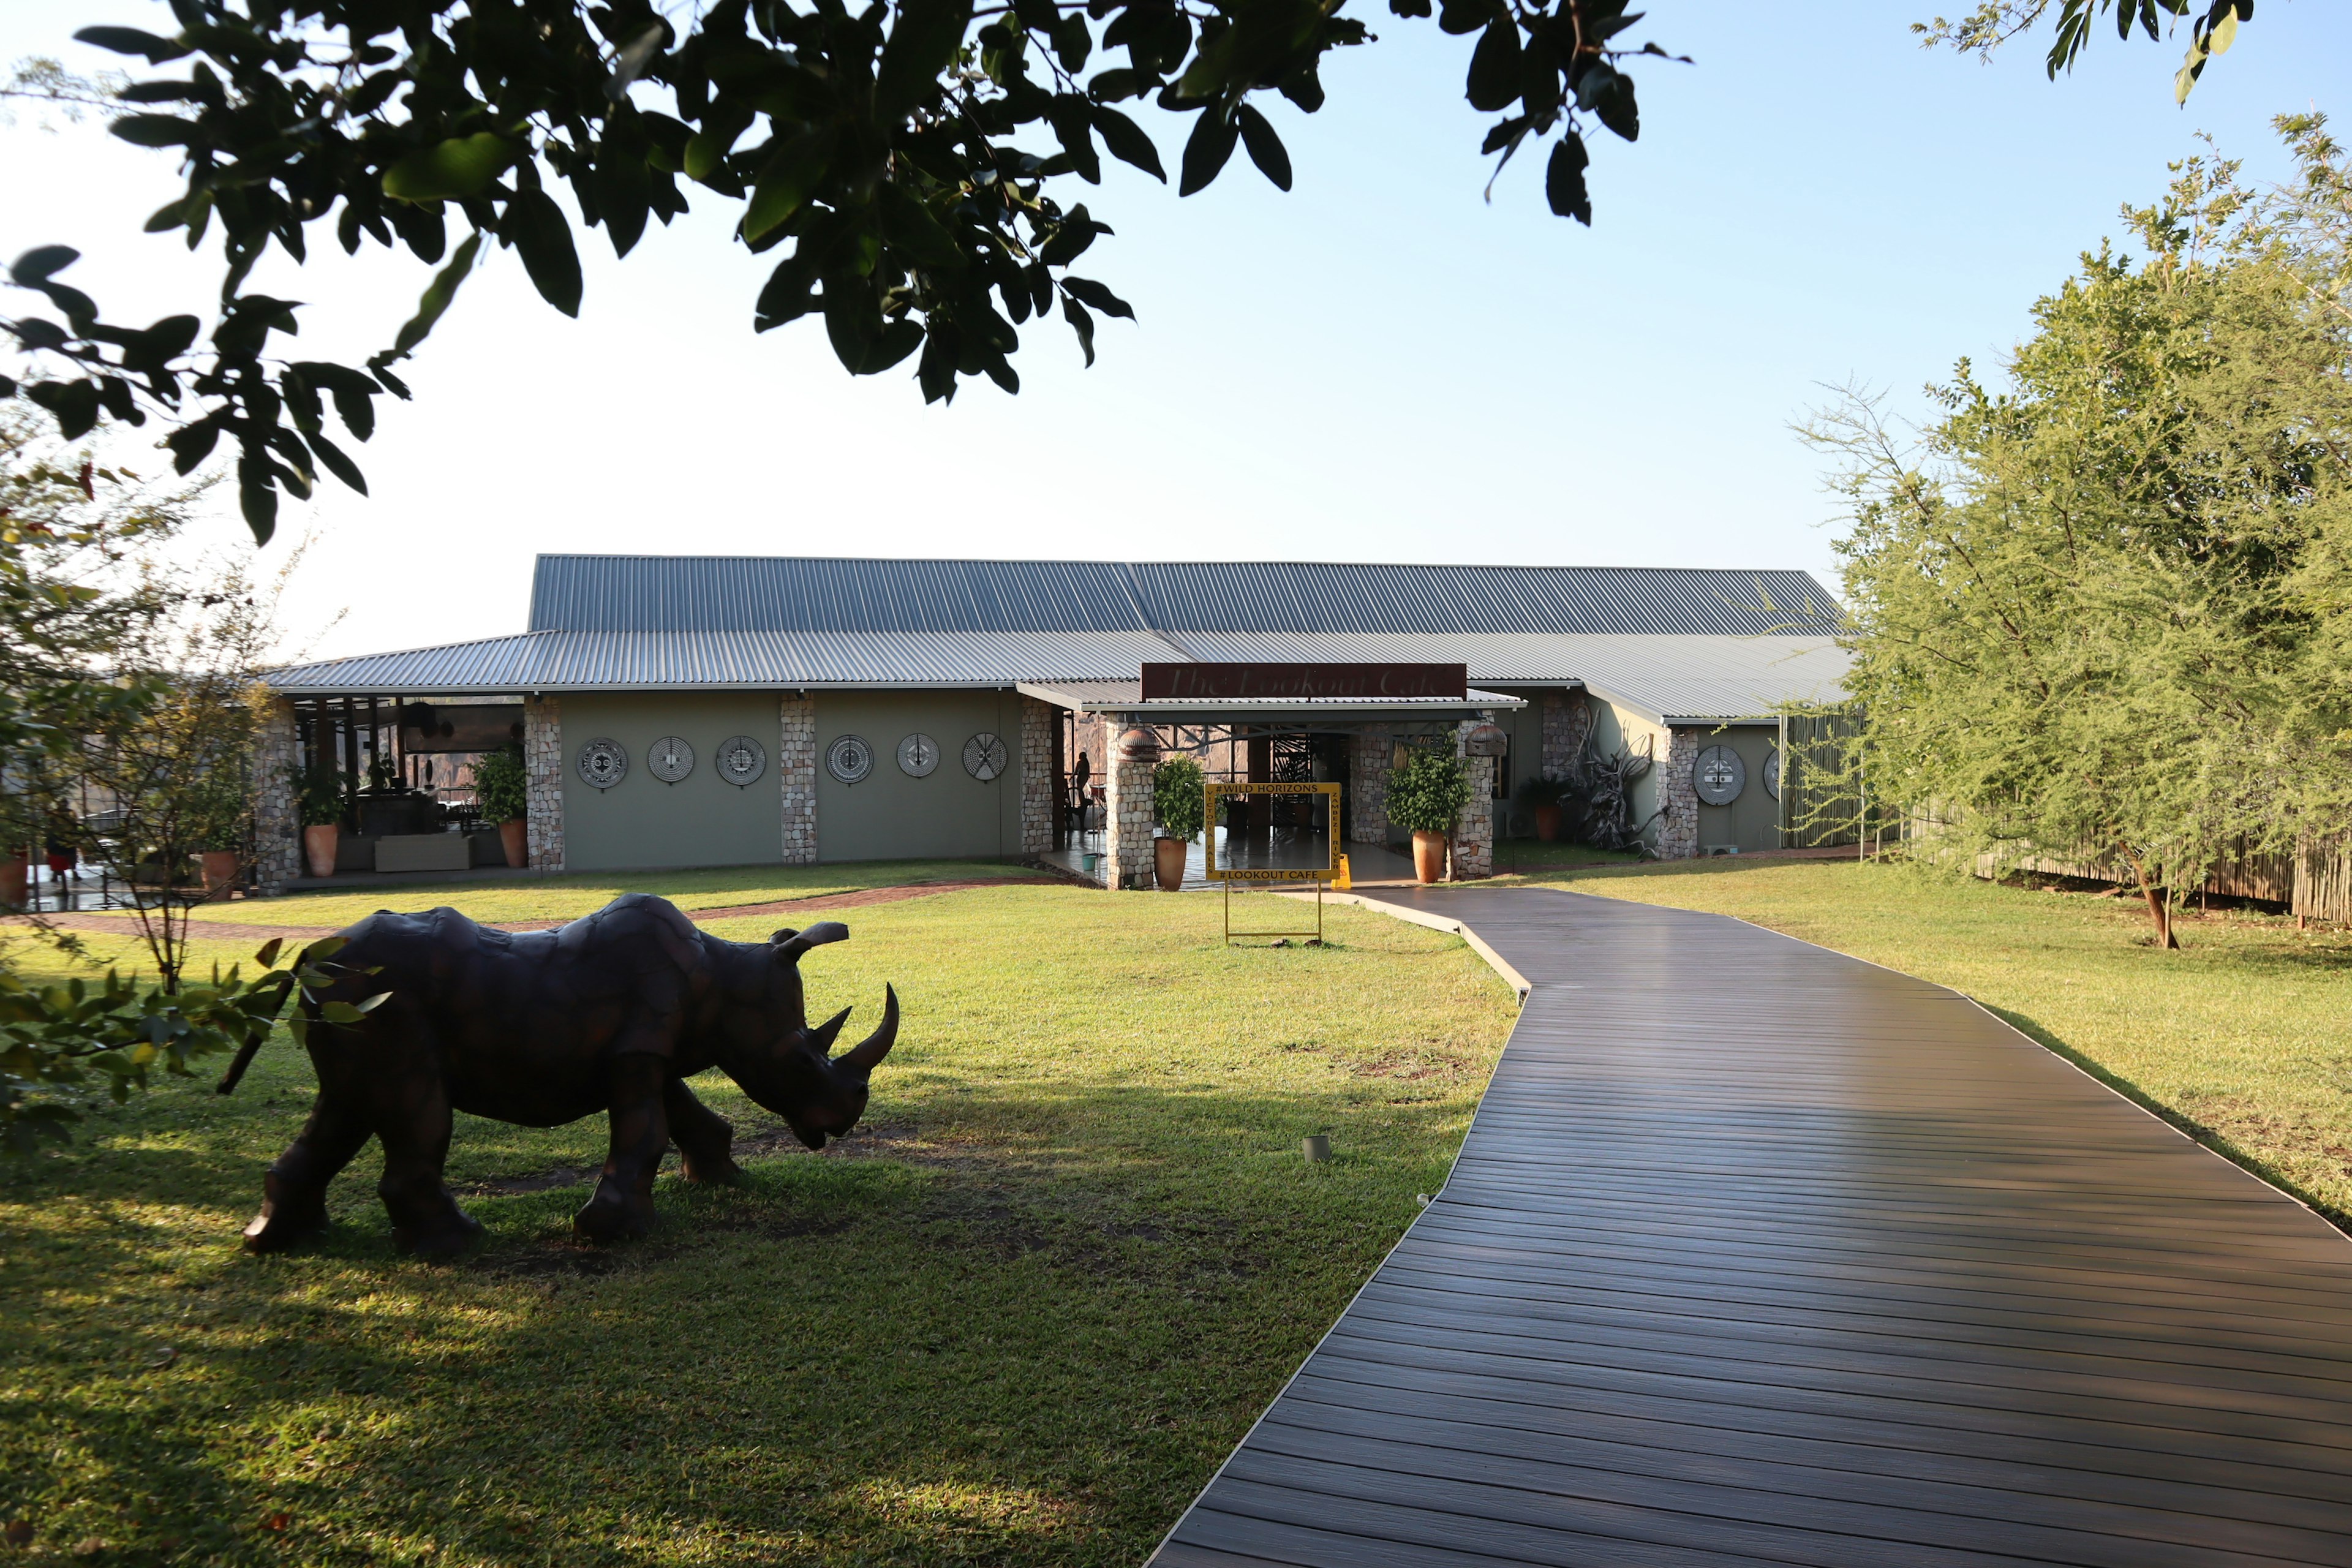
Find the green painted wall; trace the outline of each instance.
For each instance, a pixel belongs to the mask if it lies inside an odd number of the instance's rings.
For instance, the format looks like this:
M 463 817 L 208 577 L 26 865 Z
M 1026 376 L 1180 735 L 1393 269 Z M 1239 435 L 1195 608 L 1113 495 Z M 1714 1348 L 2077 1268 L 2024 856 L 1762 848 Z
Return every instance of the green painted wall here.
M 779 863 L 782 858 L 781 787 L 775 766 L 781 725 L 778 693 L 664 693 L 564 694 L 561 697 L 566 868 L 583 870 Z M 740 788 L 720 779 L 712 763 L 719 742 L 738 733 L 754 737 L 768 752 L 769 766 L 759 781 Z M 629 752 L 629 772 L 619 784 L 601 793 L 580 779 L 576 763 L 583 746 L 599 736 L 616 741 Z M 648 770 L 649 748 L 655 740 L 674 734 L 689 742 L 696 758 L 693 773 L 675 784 L 664 784 Z
M 1014 691 L 822 691 L 815 695 L 818 758 L 816 824 L 819 858 L 827 862 L 912 858 L 1020 858 L 1020 699 Z M 866 778 L 855 785 L 844 784 L 824 766 L 827 751 L 838 736 L 859 734 L 873 749 L 876 761 Z M 992 731 L 1005 743 L 1011 760 L 1003 774 L 984 784 L 967 773 L 961 759 L 966 741 L 980 731 Z M 898 765 L 899 742 L 916 731 L 929 734 L 941 751 L 939 765 L 927 778 L 910 778 Z
M 1778 804 L 1765 787 L 1765 767 L 1778 739 L 1778 724 L 1731 726 L 1718 731 L 1702 731 L 1696 736 L 1698 748 L 1717 744 L 1731 745 L 1747 766 L 1747 780 L 1741 795 L 1727 805 L 1699 805 L 1697 842 L 1701 855 L 1717 846 L 1736 845 L 1743 853 L 1779 848 Z

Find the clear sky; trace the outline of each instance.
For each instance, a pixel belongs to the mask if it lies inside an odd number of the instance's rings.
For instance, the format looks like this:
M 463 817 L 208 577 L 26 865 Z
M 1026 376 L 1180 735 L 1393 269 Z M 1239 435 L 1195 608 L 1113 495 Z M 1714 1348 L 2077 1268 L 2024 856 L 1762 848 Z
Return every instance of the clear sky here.
M 476 275 L 408 374 L 418 401 L 389 406 L 362 460 L 373 499 L 336 488 L 283 517 L 280 539 L 316 526 L 289 617 L 320 654 L 377 650 L 509 632 L 523 626 L 531 556 L 542 551 L 1235 559 L 1247 558 L 1832 568 L 1820 460 L 1789 433 L 1831 383 L 1888 387 L 1904 406 L 1961 354 L 1995 363 L 2025 329 L 2028 310 L 2209 132 L 2260 179 L 2284 174 L 2270 116 L 2338 101 L 2352 47 L 2352 5 L 2272 0 L 2179 110 L 2169 90 L 2180 45 L 2096 39 L 2073 78 L 2046 82 L 2037 39 L 1990 64 L 1920 49 L 1907 29 L 1930 0 L 1657 0 L 1637 30 L 1697 63 L 1642 62 L 1643 140 L 1596 140 L 1591 231 L 1544 211 L 1538 161 L 1511 168 L 1484 202 L 1483 117 L 1461 100 L 1469 42 L 1376 11 L 1381 42 L 1331 60 L 1323 113 L 1267 103 L 1297 169 L 1295 192 L 1278 195 L 1239 155 L 1210 192 L 1186 199 L 1107 160 L 1103 189 L 1067 188 L 1118 229 L 1080 267 L 1135 303 L 1139 322 L 1104 321 L 1091 371 L 1060 323 L 1024 328 L 1019 397 L 972 382 L 950 408 L 925 407 L 907 368 L 860 381 L 840 372 L 814 320 L 755 336 L 750 305 L 771 263 L 730 245 L 723 201 L 649 236 L 625 265 L 589 237 L 586 305 L 575 323 L 541 304 L 508 253 Z M 26 115 L 0 135 L 0 252 L 63 241 L 87 253 L 70 277 L 119 318 L 203 308 L 217 275 L 139 224 L 176 190 L 169 155 L 129 148 L 89 126 L 42 132 Z M 311 268 L 257 284 L 306 301 L 303 349 L 363 358 L 409 313 L 427 274 L 414 261 L 344 260 L 320 225 Z M 67 40 L 96 20 L 174 29 L 148 0 L 9 0 L 0 7 L 0 59 L 47 52 L 83 70 L 121 63 Z M 1171 168 L 1190 119 L 1144 115 Z M 225 505 L 211 536 L 239 529 Z

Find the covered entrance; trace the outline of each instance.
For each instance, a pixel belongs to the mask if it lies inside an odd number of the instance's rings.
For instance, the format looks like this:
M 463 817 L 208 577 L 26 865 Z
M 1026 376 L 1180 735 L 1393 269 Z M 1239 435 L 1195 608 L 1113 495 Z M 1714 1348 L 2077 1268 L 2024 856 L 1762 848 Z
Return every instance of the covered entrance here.
M 1453 874 L 1482 878 L 1491 869 L 1496 765 L 1495 716 L 1526 706 L 1521 699 L 1470 689 L 1462 664 L 1146 664 L 1136 681 L 1022 683 L 1020 692 L 1056 709 L 1052 764 L 1056 803 L 1049 862 L 1112 888 L 1150 885 L 1153 853 L 1152 771 L 1168 756 L 1191 756 L 1214 783 L 1339 783 L 1339 830 L 1355 883 L 1412 881 L 1411 856 L 1399 851 L 1385 806 L 1386 775 L 1407 749 L 1438 746 L 1463 759 L 1473 795 L 1454 837 Z M 1304 801 L 1271 795 L 1237 798 L 1204 828 L 1223 865 L 1319 864 L 1328 846 L 1306 841 L 1325 833 Z M 1188 847 L 1185 887 L 1205 886 L 1206 843 Z

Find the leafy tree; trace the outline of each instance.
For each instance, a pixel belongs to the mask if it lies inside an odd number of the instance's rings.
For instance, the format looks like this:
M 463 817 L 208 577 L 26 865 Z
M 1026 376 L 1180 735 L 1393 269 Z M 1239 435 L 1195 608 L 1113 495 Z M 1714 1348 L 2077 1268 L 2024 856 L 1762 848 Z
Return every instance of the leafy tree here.
M 583 288 L 574 234 L 556 186 L 622 256 L 698 198 L 731 204 L 741 244 L 783 255 L 752 307 L 756 331 L 818 315 L 844 367 L 868 375 L 911 360 L 926 400 L 946 400 L 971 375 L 1017 391 L 1018 327 L 1058 310 L 1091 364 L 1097 316 L 1134 314 L 1108 286 L 1070 270 L 1109 226 L 1064 194 L 1069 180 L 1098 183 L 1105 153 L 1165 181 L 1160 150 L 1132 112 L 1150 106 L 1189 121 L 1176 177 L 1181 195 L 1211 184 L 1238 149 L 1279 189 L 1292 184 L 1290 157 L 1265 108 L 1276 96 L 1308 114 L 1323 105 L 1322 60 L 1373 36 L 1330 0 L 883 0 L 854 13 L 837 0 L 719 0 L 682 26 L 643 0 L 169 0 L 182 30 L 168 38 L 122 26 L 85 27 L 77 37 L 158 67 L 186 59 L 185 74 L 134 81 L 112 132 L 138 145 L 178 151 L 187 186 L 146 224 L 197 246 L 217 221 L 226 258 L 216 325 L 181 313 L 138 329 L 102 321 L 97 303 L 61 279 L 77 253 L 53 245 L 20 256 L 8 278 L 56 313 L 0 320 L 44 367 L 20 389 L 75 439 L 103 416 L 134 424 L 159 411 L 177 425 L 167 439 L 184 474 L 229 442 L 247 524 L 266 540 L 281 490 L 307 497 L 322 469 L 362 491 L 365 482 L 329 424 L 364 442 L 379 393 L 408 395 L 394 366 L 418 347 L 489 247 L 512 248 L 548 303 L 576 315 Z M 1545 196 L 1553 212 L 1591 223 L 1587 136 L 1598 126 L 1631 141 L 1640 129 L 1631 58 L 1666 51 L 1628 42 L 1626 0 L 1444 0 L 1438 27 L 1477 39 L 1466 68 L 1469 103 L 1496 119 L 1482 144 L 1501 166 L 1531 142 L 1547 146 Z M 297 262 L 326 234 L 344 248 L 394 247 L 439 268 L 415 316 L 365 367 L 275 358 L 272 340 L 296 330 L 295 303 L 246 289 L 253 267 L 273 248 Z M 1433 0 L 1389 0 L 1399 17 L 1430 17 Z
M 1945 415 L 1909 448 L 1890 433 L 1870 400 L 1852 398 L 1814 425 L 1812 439 L 1840 456 L 1853 528 L 1841 543 L 1856 664 L 1846 686 L 1862 720 L 1856 763 L 1873 797 L 1903 802 L 1935 824 L 1923 848 L 1952 865 L 2105 861 L 2125 868 L 2145 897 L 2161 944 L 2172 946 L 2171 904 L 2234 847 L 2280 851 L 2352 812 L 2352 690 L 2344 684 L 2346 545 L 2352 537 L 2352 317 L 2344 311 L 2343 162 L 2314 117 L 2282 121 L 2305 163 L 2299 190 L 2256 197 L 2238 184 L 2234 163 L 2189 160 L 2160 205 L 2126 213 L 2145 258 L 2102 249 L 2034 310 L 2035 332 L 2011 357 L 2005 388 L 1987 387 L 1965 362 L 1937 395 Z
M 2254 0 L 1980 0 L 1976 9 L 1955 20 L 1941 17 L 1912 26 L 1929 47 L 1944 46 L 1988 58 L 2005 44 L 2035 29 L 2056 4 L 2058 15 L 2046 64 L 2050 78 L 2071 68 L 2088 44 L 2101 20 L 2112 16 L 2120 39 L 2128 41 L 2136 24 L 2150 40 L 2160 37 L 2159 15 L 2169 16 L 2176 29 L 2180 19 L 2189 19 L 2190 37 L 2185 58 L 2175 78 L 2176 102 L 2184 102 L 2210 58 L 2231 48 L 2241 23 L 2252 18 Z

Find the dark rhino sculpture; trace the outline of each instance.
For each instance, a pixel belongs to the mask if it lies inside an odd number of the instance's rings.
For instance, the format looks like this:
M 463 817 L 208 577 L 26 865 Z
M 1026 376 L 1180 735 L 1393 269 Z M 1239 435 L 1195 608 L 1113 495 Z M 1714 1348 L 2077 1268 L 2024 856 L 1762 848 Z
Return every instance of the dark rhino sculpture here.
M 326 1226 L 325 1188 L 373 1135 L 383 1142 L 385 1167 L 378 1187 L 402 1248 L 437 1258 L 461 1252 L 479 1232 L 442 1183 L 455 1110 L 530 1126 L 558 1126 L 602 1110 L 610 1117 L 610 1152 L 593 1195 L 574 1217 L 575 1234 L 594 1242 L 641 1235 L 651 1222 L 654 1175 L 674 1140 L 688 1181 L 734 1181 L 731 1124 L 698 1101 L 685 1080 L 716 1065 L 814 1150 L 853 1128 L 867 1103 L 869 1075 L 894 1044 L 899 1017 L 894 988 L 886 986 L 884 1019 L 870 1038 L 836 1058 L 829 1051 L 850 1010 L 810 1028 L 797 961 L 808 949 L 849 936 L 837 921 L 776 932 L 768 943 L 732 942 L 700 931 L 665 899 L 633 893 L 554 931 L 518 934 L 482 926 L 446 906 L 423 914 L 376 913 L 349 928 L 330 963 L 339 978 L 301 1004 L 320 1092 L 304 1131 L 268 1172 L 263 1207 L 243 1234 L 248 1249 L 272 1251 L 304 1241 Z M 328 1002 L 357 1003 L 382 992 L 390 995 L 355 1024 L 331 1024 L 320 1016 Z

